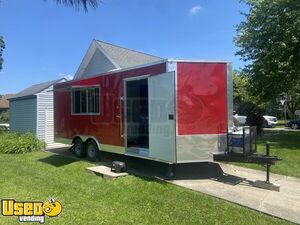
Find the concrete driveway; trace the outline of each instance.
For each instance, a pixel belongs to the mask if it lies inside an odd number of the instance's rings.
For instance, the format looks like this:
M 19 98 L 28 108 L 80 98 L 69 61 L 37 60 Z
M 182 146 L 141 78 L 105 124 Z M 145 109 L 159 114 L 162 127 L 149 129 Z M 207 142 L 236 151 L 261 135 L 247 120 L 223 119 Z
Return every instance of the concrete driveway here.
M 252 183 L 257 180 L 265 180 L 265 172 L 240 167 L 227 164 L 219 164 L 221 173 L 214 177 L 208 178 L 203 178 L 194 176 L 191 180 L 190 176 L 178 178 L 169 182 L 179 186 L 187 188 L 214 196 L 223 199 L 263 212 L 267 214 L 288 220 L 300 224 L 300 179 L 275 174 L 271 174 L 271 182 L 280 184 L 280 192 L 272 191 L 259 188 L 253 186 Z M 185 171 L 181 171 L 182 175 Z

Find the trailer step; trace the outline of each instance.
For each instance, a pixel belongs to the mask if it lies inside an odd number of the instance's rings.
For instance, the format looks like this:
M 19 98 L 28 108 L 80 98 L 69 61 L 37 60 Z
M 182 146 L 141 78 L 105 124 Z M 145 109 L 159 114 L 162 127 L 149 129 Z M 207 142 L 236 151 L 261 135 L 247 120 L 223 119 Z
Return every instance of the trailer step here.
M 270 167 L 276 163 L 276 161 L 282 160 L 282 159 L 276 156 L 271 156 L 270 153 L 270 142 L 266 142 L 266 154 L 259 154 L 255 153 L 247 155 L 248 154 L 238 154 L 233 152 L 215 153 L 213 156 L 214 160 L 217 161 L 236 162 L 251 163 L 260 164 L 266 167 L 266 181 L 258 181 L 254 182 L 254 186 L 255 186 L 266 189 L 271 190 L 279 191 L 280 189 L 279 185 L 273 184 L 270 181 Z
M 109 179 L 114 179 L 123 176 L 127 176 L 128 174 L 129 173 L 121 172 L 123 173 L 118 173 L 112 172 L 110 167 L 104 166 L 96 166 L 94 167 L 90 167 L 86 168 L 86 171 L 92 173 L 97 174 L 95 175 L 100 175 L 104 178 Z

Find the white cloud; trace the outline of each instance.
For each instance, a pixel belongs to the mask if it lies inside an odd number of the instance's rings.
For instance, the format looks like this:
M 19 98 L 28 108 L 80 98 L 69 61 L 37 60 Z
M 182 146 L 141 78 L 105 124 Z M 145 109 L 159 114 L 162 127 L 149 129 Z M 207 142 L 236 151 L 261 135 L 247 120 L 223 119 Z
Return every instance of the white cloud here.
M 73 78 L 73 76 L 69 74 L 60 73 L 57 75 L 61 78 L 66 78 L 68 80 L 72 80 Z
M 192 16 L 199 14 L 202 9 L 202 7 L 198 5 L 195 6 L 194 5 L 191 9 L 190 7 L 189 14 L 189 15 L 193 15 Z

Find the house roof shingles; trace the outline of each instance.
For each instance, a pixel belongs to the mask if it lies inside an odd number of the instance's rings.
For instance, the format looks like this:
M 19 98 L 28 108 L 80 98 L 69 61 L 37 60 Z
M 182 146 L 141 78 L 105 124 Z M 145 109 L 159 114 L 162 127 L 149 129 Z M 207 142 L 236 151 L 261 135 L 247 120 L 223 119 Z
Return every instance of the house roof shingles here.
M 8 109 L 9 107 L 9 103 L 8 99 L 14 96 L 13 94 L 4 94 L 6 95 L 2 95 L 0 98 L 0 108 L 3 109 Z
M 163 59 L 163 58 L 144 53 L 129 49 L 111 44 L 98 40 L 96 41 L 112 60 L 122 68 L 127 68 L 158 61 Z
M 42 83 L 30 86 L 30 87 L 25 89 L 13 96 L 13 97 L 9 99 L 12 100 L 19 98 L 30 96 L 32 96 L 39 93 L 40 92 L 44 90 L 58 82 L 62 80 L 64 80 L 64 78 L 60 79 L 49 81 Z

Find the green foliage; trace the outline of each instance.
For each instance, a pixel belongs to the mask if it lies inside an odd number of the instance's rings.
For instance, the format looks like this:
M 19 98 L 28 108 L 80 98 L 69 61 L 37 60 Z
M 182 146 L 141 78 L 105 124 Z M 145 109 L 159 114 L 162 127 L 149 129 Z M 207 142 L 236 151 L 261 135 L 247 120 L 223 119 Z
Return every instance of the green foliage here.
M 294 112 L 298 109 L 300 108 L 300 83 L 298 80 L 296 84 L 295 82 L 294 87 L 289 93 L 292 97 L 292 101 L 287 103 L 287 108 L 290 114 L 291 119 L 292 118 L 295 118 Z M 300 73 L 299 76 L 300 78 Z
M 290 94 L 292 96 L 293 102 L 288 105 L 291 112 L 300 106 L 300 14 L 300 0 L 244 0 L 244 2 L 249 5 L 249 12 L 244 14 L 247 20 L 242 22 L 237 26 L 237 35 L 235 42 L 239 49 L 236 53 L 248 64 L 243 71 L 249 76 L 251 84 L 255 89 L 255 93 L 266 101 L 275 99 L 283 92 Z
M 30 152 L 39 151 L 45 148 L 45 143 L 39 140 L 34 134 L 30 133 L 21 134 L 10 132 L 0 132 L 0 153 L 13 154 L 17 154 Z
M 234 109 L 236 110 L 245 102 L 250 102 L 254 104 L 258 104 L 259 100 L 256 96 L 253 95 L 253 88 L 252 88 L 248 77 L 243 73 L 237 72 L 239 71 L 234 71 L 233 74 L 233 95 Z
M 3 55 L 3 49 L 5 48 L 5 44 L 2 36 L 0 36 L 0 72 L 2 70 L 3 58 L 2 53 Z
M 99 4 L 102 1 L 98 0 L 54 0 L 59 4 L 63 4 L 67 6 L 71 6 L 76 8 L 77 9 L 83 8 L 87 13 L 88 10 L 88 6 L 92 8 L 97 8 Z
M 270 101 L 260 104 L 259 106 L 263 109 L 264 113 L 264 115 L 275 116 L 278 118 L 281 118 L 283 115 L 282 109 L 283 109 L 281 105 L 277 102 L 275 101 L 277 100 L 272 100 L 274 101 Z
M 4 112 L 0 113 L 0 123 L 8 123 L 9 121 L 9 111 L 2 111 Z
M 264 121 L 263 114 L 264 116 L 263 110 L 258 106 L 250 102 L 245 102 L 241 104 L 237 111 L 238 114 L 247 116 L 246 123 L 247 125 L 252 126 L 256 126 L 257 128 L 257 132 L 258 134 L 261 133 L 263 127 Z

